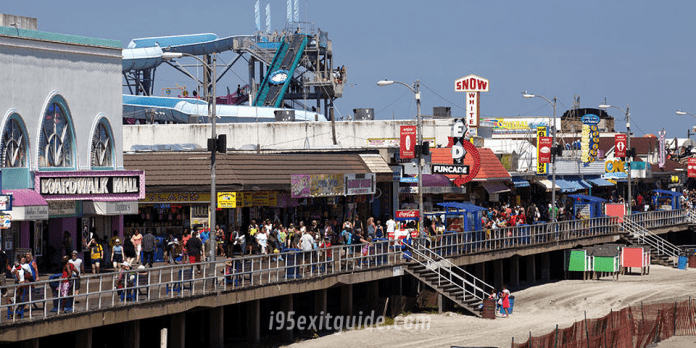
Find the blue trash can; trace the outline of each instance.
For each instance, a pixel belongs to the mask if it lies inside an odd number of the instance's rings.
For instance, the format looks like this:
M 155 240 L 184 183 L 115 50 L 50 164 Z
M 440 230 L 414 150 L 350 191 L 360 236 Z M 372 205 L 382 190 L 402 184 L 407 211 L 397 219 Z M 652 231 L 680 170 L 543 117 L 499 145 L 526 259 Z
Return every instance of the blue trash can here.
M 684 256 L 679 256 L 678 261 L 678 269 L 685 270 L 687 269 L 688 261 L 688 257 Z
M 508 310 L 508 314 L 512 314 L 513 312 L 513 308 L 515 296 L 510 294 L 509 299 L 510 306 Z M 501 309 L 499 310 L 500 314 L 505 314 L 503 307 L 502 308 L 502 305 L 498 307 Z
M 302 249 L 292 248 L 287 248 L 282 250 L 285 256 L 286 267 L 285 278 L 292 279 L 297 278 L 301 278 L 302 276 L 300 269 L 302 253 Z

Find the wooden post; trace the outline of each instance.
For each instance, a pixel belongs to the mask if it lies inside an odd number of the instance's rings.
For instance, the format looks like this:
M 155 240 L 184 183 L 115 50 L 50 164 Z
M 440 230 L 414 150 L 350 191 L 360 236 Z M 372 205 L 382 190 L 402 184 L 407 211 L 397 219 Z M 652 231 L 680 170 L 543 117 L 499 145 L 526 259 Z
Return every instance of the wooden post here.
M 167 341 L 168 333 L 167 328 L 162 328 L 160 334 L 160 348 L 167 348 Z
M 590 348 L 589 332 L 587 324 L 587 316 L 586 311 L 584 311 L 584 315 L 585 319 L 584 324 L 586 333 L 587 343 L 587 348 Z
M 556 325 L 555 336 L 555 346 L 553 347 L 557 348 L 558 346 L 558 324 Z

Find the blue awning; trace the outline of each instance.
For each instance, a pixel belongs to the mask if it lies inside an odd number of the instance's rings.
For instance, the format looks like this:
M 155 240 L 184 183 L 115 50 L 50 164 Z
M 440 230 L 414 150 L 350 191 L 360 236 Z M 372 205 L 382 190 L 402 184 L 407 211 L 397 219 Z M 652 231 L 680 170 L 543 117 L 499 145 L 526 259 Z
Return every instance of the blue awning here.
M 529 181 L 525 180 L 521 177 L 514 177 L 513 175 L 512 180 L 512 181 L 515 187 L 517 188 L 526 187 L 530 187 L 530 185 Z
M 613 183 L 607 180 L 603 179 L 599 177 L 586 177 L 586 180 L 592 184 L 593 185 L 601 187 L 606 187 L 615 186 Z
M 575 194 L 573 195 L 568 195 L 568 197 L 578 200 L 586 201 L 596 203 L 600 203 L 605 202 L 608 200 L 597 197 L 579 194 Z
M 563 178 L 566 179 L 564 180 L 570 181 L 578 185 L 583 189 L 587 189 L 591 187 L 591 185 L 586 181 L 581 178 L 582 177 L 576 176 L 568 176 Z
M 559 187 L 561 192 L 573 192 L 578 190 L 582 190 L 583 188 L 578 184 L 572 183 L 574 182 L 563 180 L 565 179 L 556 178 L 556 186 Z

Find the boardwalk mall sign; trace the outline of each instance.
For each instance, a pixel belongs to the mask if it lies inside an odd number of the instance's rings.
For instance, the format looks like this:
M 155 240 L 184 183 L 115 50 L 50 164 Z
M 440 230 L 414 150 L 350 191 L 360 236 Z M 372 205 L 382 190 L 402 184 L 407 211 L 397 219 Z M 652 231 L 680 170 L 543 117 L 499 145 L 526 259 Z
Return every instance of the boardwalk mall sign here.
M 51 199 L 89 199 L 94 198 L 120 200 L 125 198 L 140 199 L 144 198 L 144 173 L 141 171 L 83 171 L 81 172 L 38 172 L 35 176 L 35 190 L 39 192 L 44 198 Z

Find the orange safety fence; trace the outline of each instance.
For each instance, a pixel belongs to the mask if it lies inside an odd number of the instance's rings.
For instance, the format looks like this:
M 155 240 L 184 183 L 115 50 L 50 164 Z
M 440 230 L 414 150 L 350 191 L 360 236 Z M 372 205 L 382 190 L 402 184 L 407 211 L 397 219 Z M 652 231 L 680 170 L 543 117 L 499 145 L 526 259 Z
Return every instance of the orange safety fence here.
M 653 343 L 668 339 L 673 336 L 691 336 L 696 335 L 696 324 L 694 306 L 691 299 L 680 302 L 657 303 L 645 304 L 641 303 L 637 305 L 626 307 L 619 311 L 612 311 L 602 318 L 588 319 L 577 321 L 570 327 L 561 329 L 557 326 L 555 330 L 542 336 L 531 337 L 524 343 L 514 343 L 514 339 L 510 347 L 514 348 L 555 348 L 559 347 L 568 348 L 643 348 Z

